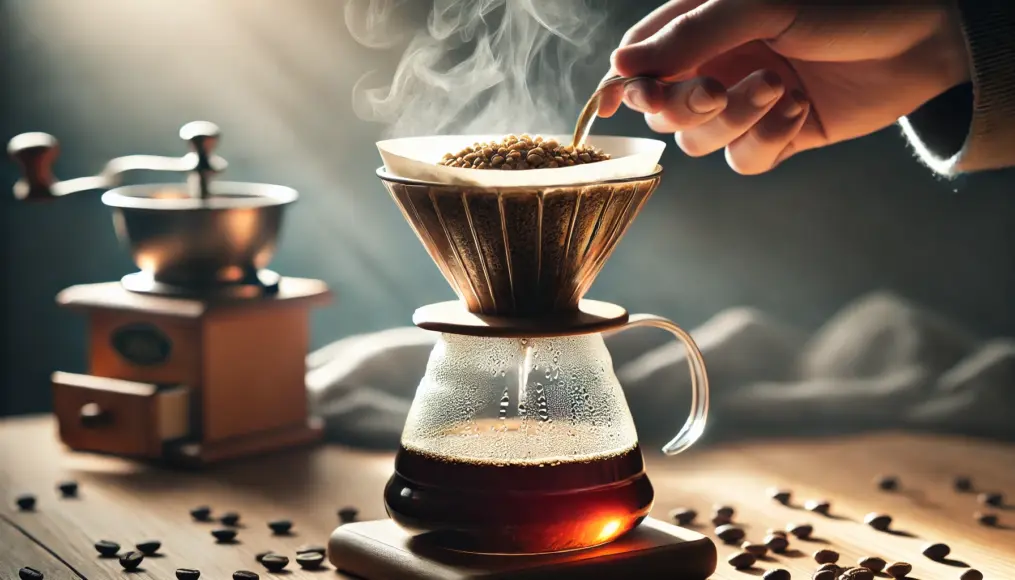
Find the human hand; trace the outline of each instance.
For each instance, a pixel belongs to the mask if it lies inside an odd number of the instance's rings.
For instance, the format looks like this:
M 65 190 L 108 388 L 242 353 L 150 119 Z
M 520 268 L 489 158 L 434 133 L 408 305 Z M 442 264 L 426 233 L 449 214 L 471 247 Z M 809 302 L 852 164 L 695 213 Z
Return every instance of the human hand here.
M 629 30 L 611 59 L 611 75 L 656 77 L 661 82 L 637 81 L 603 94 L 599 114 L 604 117 L 612 116 L 622 103 L 644 114 L 649 127 L 660 133 L 674 133 L 678 146 L 690 156 L 702 156 L 724 148 L 728 164 L 740 174 L 764 173 L 799 152 L 866 135 L 886 127 L 946 90 L 969 80 L 969 54 L 951 0 L 925 0 L 918 4 L 909 0 L 834 2 L 823 0 L 670 0 Z

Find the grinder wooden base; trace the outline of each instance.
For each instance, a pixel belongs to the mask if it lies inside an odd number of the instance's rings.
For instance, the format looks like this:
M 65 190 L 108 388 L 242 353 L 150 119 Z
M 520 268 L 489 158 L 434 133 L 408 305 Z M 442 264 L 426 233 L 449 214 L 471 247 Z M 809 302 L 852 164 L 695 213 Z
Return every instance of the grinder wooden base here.
M 328 547 L 329 560 L 339 570 L 366 580 L 448 580 L 503 579 L 547 580 L 636 578 L 640 580 L 705 580 L 715 571 L 717 560 L 716 548 L 710 539 L 700 534 L 647 517 L 641 525 L 619 539 L 607 545 L 580 551 L 532 556 L 503 556 L 470 554 L 438 549 L 414 539 L 389 519 L 342 525 L 333 532 Z

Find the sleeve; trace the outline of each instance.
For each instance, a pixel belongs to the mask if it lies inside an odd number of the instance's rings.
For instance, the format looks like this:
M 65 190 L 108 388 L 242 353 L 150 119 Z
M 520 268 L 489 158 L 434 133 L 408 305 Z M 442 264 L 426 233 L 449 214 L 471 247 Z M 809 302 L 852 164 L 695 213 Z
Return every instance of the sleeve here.
M 937 97 L 899 121 L 904 133 L 922 160 L 936 172 L 950 176 L 965 172 L 1015 166 L 1015 0 L 959 0 L 958 8 L 965 37 L 972 61 L 971 83 L 956 87 Z

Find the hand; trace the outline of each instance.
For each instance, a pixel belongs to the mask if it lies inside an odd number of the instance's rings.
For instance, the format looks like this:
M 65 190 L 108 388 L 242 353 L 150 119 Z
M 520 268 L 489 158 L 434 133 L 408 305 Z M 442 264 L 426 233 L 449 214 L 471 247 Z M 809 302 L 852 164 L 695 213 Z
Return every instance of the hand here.
M 655 77 L 663 82 L 634 82 L 603 96 L 599 115 L 611 117 L 623 102 L 644 114 L 649 127 L 660 133 L 674 133 L 678 146 L 690 156 L 702 156 L 724 148 L 729 165 L 740 174 L 759 174 L 799 152 L 866 135 L 886 127 L 948 89 L 969 80 L 969 56 L 957 17 L 949 0 L 907 0 L 832 2 L 825 0 L 670 0 L 628 31 L 612 58 L 611 75 Z

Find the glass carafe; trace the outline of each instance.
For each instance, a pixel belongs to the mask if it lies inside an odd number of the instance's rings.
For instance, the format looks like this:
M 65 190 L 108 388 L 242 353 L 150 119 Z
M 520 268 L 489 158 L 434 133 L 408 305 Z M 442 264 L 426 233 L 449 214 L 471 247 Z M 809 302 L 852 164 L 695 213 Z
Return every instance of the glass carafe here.
M 525 338 L 500 338 L 443 333 L 431 353 L 426 372 L 418 388 L 405 425 L 393 475 L 385 489 L 385 503 L 389 516 L 402 527 L 453 549 L 489 553 L 542 553 L 585 548 L 612 541 L 641 522 L 653 505 L 653 489 L 645 472 L 636 429 L 601 333 Z M 680 433 L 662 449 L 666 454 L 676 454 L 693 444 L 704 428 L 708 405 L 708 385 L 700 352 L 686 333 L 668 320 L 650 315 L 632 315 L 627 323 L 611 333 L 635 326 L 653 326 L 670 331 L 687 346 L 692 380 L 692 410 Z

